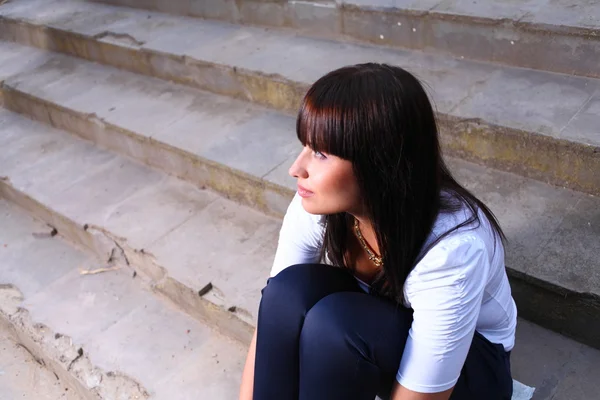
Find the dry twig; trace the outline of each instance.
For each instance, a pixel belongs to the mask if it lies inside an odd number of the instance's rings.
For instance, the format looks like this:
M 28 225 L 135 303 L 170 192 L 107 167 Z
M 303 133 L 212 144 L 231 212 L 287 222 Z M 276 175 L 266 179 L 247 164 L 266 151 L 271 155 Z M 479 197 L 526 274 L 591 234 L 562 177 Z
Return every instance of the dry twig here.
M 115 266 L 112 267 L 100 268 L 92 270 L 85 270 L 80 268 L 80 275 L 92 275 L 107 272 L 118 270 L 121 267 Z

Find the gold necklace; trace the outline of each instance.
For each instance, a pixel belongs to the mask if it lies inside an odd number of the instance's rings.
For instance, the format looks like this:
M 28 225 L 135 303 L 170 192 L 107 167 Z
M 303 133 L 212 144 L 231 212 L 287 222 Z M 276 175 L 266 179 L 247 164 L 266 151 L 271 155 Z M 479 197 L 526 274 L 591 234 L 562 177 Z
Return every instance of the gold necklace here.
M 361 245 L 366 252 L 370 261 L 378 268 L 383 266 L 383 259 L 379 255 L 378 257 L 365 240 L 359 226 L 359 222 L 356 218 L 354 222 L 354 227 L 355 233 Z

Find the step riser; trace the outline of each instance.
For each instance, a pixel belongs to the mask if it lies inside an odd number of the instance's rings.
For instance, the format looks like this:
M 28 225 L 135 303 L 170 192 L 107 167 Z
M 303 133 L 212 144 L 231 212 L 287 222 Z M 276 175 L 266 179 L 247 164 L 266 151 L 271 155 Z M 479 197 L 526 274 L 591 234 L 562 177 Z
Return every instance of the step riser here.
M 145 75 L 172 81 L 215 93 L 250 101 L 278 109 L 295 113 L 308 86 L 281 78 L 263 75 L 215 64 L 136 47 L 123 46 L 80 34 L 18 21 L 9 20 L 0 17 L 0 39 L 55 52 L 60 52 L 91 61 Z
M 600 148 L 562 140 L 526 131 L 490 124 L 480 120 L 461 119 L 456 117 L 438 114 L 438 117 L 442 147 L 446 155 L 474 162 L 478 164 L 513 173 L 554 185 L 598 196 L 600 195 L 600 177 L 597 173 L 600 169 Z
M 141 278 L 150 286 L 151 290 L 167 299 L 183 311 L 202 322 L 214 327 L 223 334 L 246 345 L 250 344 L 254 329 L 252 325 L 231 312 L 199 296 L 198 288 L 190 288 L 168 276 L 167 269 L 157 264 L 152 254 L 131 248 L 125 239 L 117 237 L 99 227 L 91 226 L 84 226 L 48 208 L 11 185 L 10 182 L 0 180 L 0 196 L 10 201 L 24 209 L 31 215 L 43 221 L 56 229 L 61 236 L 70 242 L 91 252 L 101 259 L 106 260 L 112 255 L 115 249 L 122 249 L 127 265 L 137 272 L 142 274 Z
M 341 6 L 332 1 L 304 1 L 300 2 L 243 0 L 214 1 L 164 0 L 153 1 L 99 0 L 104 3 L 138 8 L 180 15 L 228 21 L 233 23 L 295 29 L 303 33 L 334 39 L 348 38 L 374 44 L 413 49 L 432 50 L 466 58 L 563 73 L 595 77 L 600 77 L 600 40 L 593 29 L 561 28 L 538 24 L 443 14 L 434 12 L 413 11 L 379 7 Z
M 60 52 L 138 73 L 173 81 L 216 93 L 239 98 L 289 112 L 295 112 L 308 86 L 279 76 L 271 76 L 221 65 L 216 65 L 139 48 L 133 48 L 102 42 L 93 38 L 34 25 L 0 20 L 0 37 L 23 44 Z M 542 136 L 532 133 L 471 120 L 442 115 L 438 115 L 446 154 L 522 175 L 545 182 L 595 195 L 600 195 L 600 176 L 594 172 L 600 170 L 599 148 Z M 270 213 L 269 207 L 258 208 Z M 258 200 L 256 204 L 265 204 Z
M 540 325 L 592 347 L 600 349 L 600 306 L 600 298 L 586 293 L 575 293 L 524 275 L 520 272 L 507 268 L 513 297 L 517 305 L 519 316 Z
M 242 204 L 247 205 L 269 215 L 282 217 L 293 195 L 293 191 L 206 159 L 99 120 L 96 116 L 69 110 L 3 85 L 0 90 L 5 99 L 4 107 L 56 128 L 68 131 L 118 153 L 132 158 L 201 187 L 209 187 L 226 197 Z

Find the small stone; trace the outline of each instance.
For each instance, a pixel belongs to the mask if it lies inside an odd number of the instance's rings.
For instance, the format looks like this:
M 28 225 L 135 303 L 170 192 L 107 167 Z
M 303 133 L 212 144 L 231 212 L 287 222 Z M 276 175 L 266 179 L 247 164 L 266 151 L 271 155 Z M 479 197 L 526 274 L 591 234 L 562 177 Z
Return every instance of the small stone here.
M 380 39 L 384 39 L 384 35 L 380 35 Z
M 416 32 L 416 28 L 412 28 L 412 31 L 415 32 Z
M 203 287 L 203 288 L 199 290 L 198 295 L 201 297 L 208 293 L 209 292 L 213 289 L 213 286 L 211 282 L 208 283 L 208 284 Z
M 398 26 L 402 26 L 402 23 L 400 22 L 397 23 Z

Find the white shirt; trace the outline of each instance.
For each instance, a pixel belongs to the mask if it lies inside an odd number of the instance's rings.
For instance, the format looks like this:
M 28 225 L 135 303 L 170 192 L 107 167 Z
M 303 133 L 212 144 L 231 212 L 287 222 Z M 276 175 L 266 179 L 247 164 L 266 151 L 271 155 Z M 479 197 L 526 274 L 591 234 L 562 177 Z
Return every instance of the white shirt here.
M 406 306 L 414 310 L 412 324 L 397 375 L 398 383 L 415 392 L 432 393 L 448 390 L 456 384 L 476 330 L 493 343 L 502 344 L 507 352 L 514 347 L 517 311 L 511 293 L 504 262 L 504 249 L 500 238 L 496 237 L 485 215 L 479 210 L 480 225 L 463 227 L 444 238 L 428 251 L 409 274 L 404 287 Z M 303 209 L 300 196 L 296 195 L 289 206 L 283 222 L 271 276 L 275 275 L 290 265 L 319 262 L 320 253 L 325 226 L 324 217 L 310 214 Z M 451 214 L 440 214 L 427 241 L 431 244 L 436 238 L 469 218 L 471 212 L 466 206 L 461 210 Z

